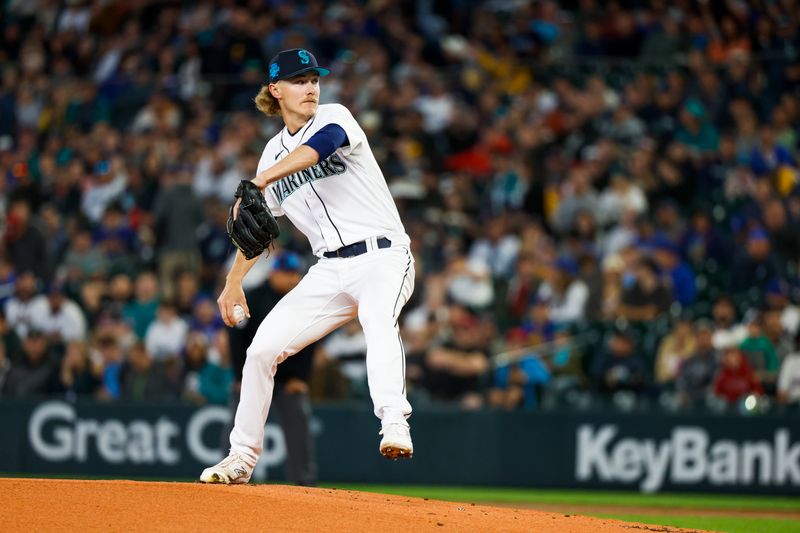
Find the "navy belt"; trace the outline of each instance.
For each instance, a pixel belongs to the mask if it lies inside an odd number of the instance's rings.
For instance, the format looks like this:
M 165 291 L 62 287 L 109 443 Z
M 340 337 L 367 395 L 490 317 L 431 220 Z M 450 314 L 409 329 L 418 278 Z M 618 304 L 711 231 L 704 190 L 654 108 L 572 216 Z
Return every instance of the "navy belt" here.
M 334 251 L 324 252 L 324 257 L 329 258 L 334 258 L 339 257 L 343 258 L 357 256 L 367 252 L 367 245 L 366 241 L 361 241 L 340 248 Z M 388 248 L 391 246 L 391 241 L 385 237 L 377 238 L 377 244 L 379 249 Z

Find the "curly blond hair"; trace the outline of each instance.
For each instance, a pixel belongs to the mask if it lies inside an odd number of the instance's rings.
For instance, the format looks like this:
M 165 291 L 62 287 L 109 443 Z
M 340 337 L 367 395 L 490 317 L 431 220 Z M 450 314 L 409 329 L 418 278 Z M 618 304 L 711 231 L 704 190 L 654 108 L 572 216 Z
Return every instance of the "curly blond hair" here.
M 268 116 L 280 116 L 280 106 L 278 100 L 269 92 L 269 86 L 265 85 L 262 86 L 260 91 L 254 99 L 254 101 L 258 110 Z

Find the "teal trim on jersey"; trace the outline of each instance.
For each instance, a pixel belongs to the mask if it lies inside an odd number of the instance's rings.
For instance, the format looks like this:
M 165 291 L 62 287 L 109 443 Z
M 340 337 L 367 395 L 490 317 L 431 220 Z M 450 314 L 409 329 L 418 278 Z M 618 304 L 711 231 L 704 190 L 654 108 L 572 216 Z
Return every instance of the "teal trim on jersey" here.
M 335 153 L 326 159 L 309 168 L 285 177 L 277 181 L 274 185 L 270 186 L 270 190 L 277 201 L 279 205 L 306 183 L 312 182 L 324 178 L 343 174 L 347 167 L 338 155 Z

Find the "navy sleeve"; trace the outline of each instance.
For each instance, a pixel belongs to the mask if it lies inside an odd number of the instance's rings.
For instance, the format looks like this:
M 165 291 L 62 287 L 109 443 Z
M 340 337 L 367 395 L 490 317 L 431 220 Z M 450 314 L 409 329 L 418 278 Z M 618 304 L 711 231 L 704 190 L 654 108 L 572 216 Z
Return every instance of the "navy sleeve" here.
M 349 140 L 345 131 L 342 127 L 337 124 L 331 123 L 324 126 L 311 137 L 304 144 L 309 146 L 318 152 L 320 161 L 326 159 L 338 148 L 349 144 Z

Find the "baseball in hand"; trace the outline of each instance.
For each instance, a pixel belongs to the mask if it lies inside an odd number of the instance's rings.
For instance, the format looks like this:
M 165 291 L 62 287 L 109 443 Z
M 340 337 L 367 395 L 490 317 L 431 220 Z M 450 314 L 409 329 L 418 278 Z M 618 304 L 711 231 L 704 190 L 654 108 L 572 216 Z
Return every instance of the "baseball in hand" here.
M 246 317 L 244 309 L 240 304 L 235 304 L 233 307 L 233 316 L 237 327 L 238 326 L 242 326 L 246 320 Z

